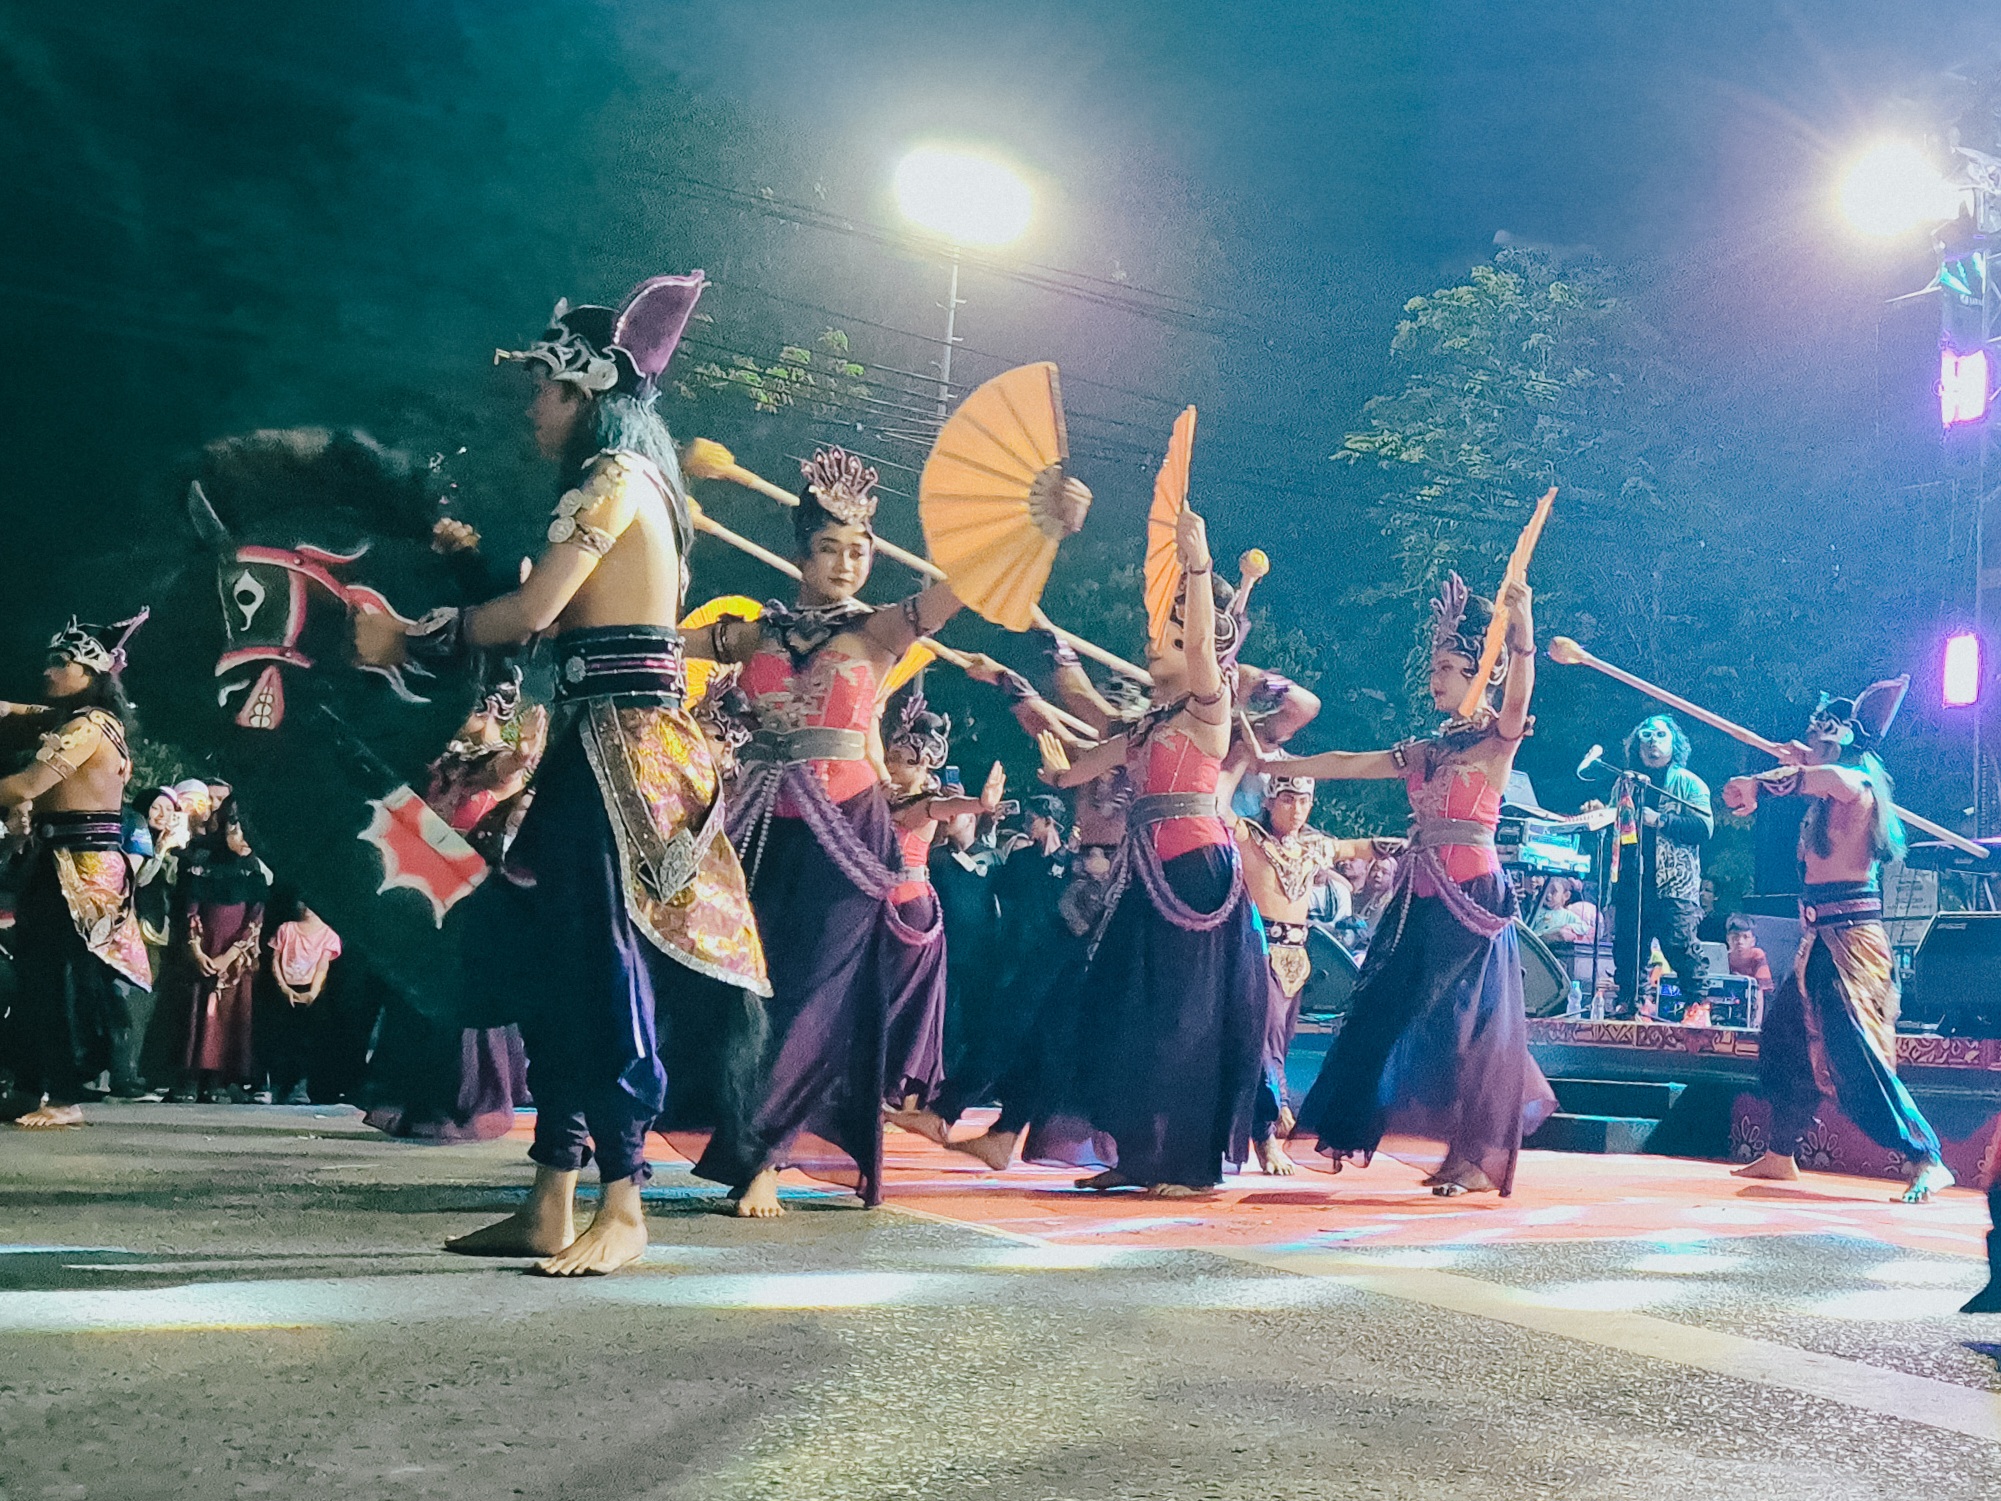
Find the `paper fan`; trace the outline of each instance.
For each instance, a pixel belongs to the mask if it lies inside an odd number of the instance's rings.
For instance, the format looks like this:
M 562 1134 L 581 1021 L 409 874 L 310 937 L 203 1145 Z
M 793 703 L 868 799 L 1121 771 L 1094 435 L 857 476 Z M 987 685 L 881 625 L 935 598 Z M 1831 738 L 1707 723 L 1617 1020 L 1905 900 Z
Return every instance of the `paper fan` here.
M 760 603 L 745 596 L 721 596 L 700 605 L 682 620 L 680 627 L 684 631 L 697 629 L 714 624 L 726 617 L 754 620 L 760 618 L 763 608 Z M 718 664 L 710 660 L 691 657 L 686 660 L 686 702 L 692 706 L 705 696 Z
M 919 509 L 928 551 L 964 604 L 989 620 L 1016 632 L 1029 628 L 1060 540 L 1071 531 L 1052 503 L 1065 478 L 1067 438 L 1056 365 L 1044 361 L 1010 370 L 977 387 L 945 424 L 923 470 L 919 486 Z
M 886 676 L 877 694 L 878 703 L 884 702 L 936 659 L 937 653 L 931 648 L 921 643 L 914 643 Z
M 1197 408 L 1190 406 L 1175 420 L 1165 458 L 1155 480 L 1153 501 L 1149 512 L 1144 570 L 1144 596 L 1147 609 L 1150 639 L 1156 649 L 1164 644 L 1174 603 L 1183 582 L 1176 541 L 1177 526 L 1186 502 Z

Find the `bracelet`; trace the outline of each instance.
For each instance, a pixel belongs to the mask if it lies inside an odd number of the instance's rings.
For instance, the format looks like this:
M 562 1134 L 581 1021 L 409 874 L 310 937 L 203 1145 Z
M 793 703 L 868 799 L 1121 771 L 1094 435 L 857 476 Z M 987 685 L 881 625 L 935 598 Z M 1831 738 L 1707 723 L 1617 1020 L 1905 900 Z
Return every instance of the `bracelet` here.
M 456 607 L 441 607 L 426 613 L 406 634 L 406 651 L 412 659 L 435 662 L 451 661 L 463 654 L 465 647 L 463 636 L 464 611 Z
M 1067 641 L 1060 637 L 1052 637 L 1052 643 L 1048 652 L 1052 665 L 1058 668 L 1081 667 L 1081 660 L 1078 653 Z
M 1185 568 L 1184 572 L 1186 576 L 1191 577 L 1206 575 L 1213 572 L 1213 559 L 1211 563 L 1201 568 Z

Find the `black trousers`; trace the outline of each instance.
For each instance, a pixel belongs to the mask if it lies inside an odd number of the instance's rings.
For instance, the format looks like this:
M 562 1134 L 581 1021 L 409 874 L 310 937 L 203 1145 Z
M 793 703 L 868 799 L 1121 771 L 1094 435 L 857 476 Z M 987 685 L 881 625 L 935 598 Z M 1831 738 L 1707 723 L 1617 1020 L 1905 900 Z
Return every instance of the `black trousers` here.
M 1664 957 L 1677 978 L 1685 1001 L 1697 998 L 1706 969 L 1696 936 L 1702 915 L 1699 902 L 1661 897 L 1649 888 L 1640 901 L 1642 885 L 1651 882 L 1636 872 L 1634 879 L 1621 881 L 1617 889 L 1615 941 L 1612 946 L 1614 973 L 1622 1015 L 1631 1012 L 1635 1004 L 1640 980 L 1645 974 L 1652 943 L 1658 941 Z
M 90 951 L 76 930 L 50 856 L 45 854 L 18 900 L 16 933 L 20 988 L 13 1039 L 19 1052 L 17 1086 L 25 1096 L 46 1093 L 52 1105 L 76 1104 L 87 1098 L 87 1085 L 108 1068 L 126 1075 L 136 1071 L 137 1041 L 144 1019 L 134 1015 L 133 998 L 146 995 Z M 131 1085 L 134 1078 L 114 1077 L 114 1087 Z

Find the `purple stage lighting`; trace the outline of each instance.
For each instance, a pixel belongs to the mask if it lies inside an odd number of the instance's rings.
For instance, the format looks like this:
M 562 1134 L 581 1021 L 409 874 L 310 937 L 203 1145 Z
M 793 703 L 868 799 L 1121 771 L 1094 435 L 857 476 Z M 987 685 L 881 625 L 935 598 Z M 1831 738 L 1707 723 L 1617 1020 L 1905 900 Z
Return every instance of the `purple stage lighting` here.
M 1974 705 L 1979 699 L 1981 683 L 1981 651 L 1977 635 L 1963 632 L 1952 636 L 1946 641 L 1942 676 L 1944 704 L 1952 708 Z
M 1947 346 L 1941 348 L 1939 393 L 1942 424 L 1947 427 L 1977 421 L 1985 416 L 1989 405 L 1989 371 L 1987 353 L 1980 348 L 1964 355 Z

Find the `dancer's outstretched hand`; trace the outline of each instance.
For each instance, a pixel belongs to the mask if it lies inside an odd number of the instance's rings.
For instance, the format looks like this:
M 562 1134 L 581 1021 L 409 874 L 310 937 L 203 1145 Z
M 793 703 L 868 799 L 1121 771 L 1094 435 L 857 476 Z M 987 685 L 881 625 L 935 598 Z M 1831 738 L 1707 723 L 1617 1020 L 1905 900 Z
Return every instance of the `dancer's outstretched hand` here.
M 989 813 L 994 812 L 999 806 L 1006 790 L 1006 779 L 1003 765 L 997 760 L 991 768 L 982 790 L 979 800 L 983 811 Z
M 1176 533 L 1177 555 L 1185 571 L 1197 573 L 1207 571 L 1213 566 L 1204 519 L 1191 507 L 1184 507 L 1177 520 Z

